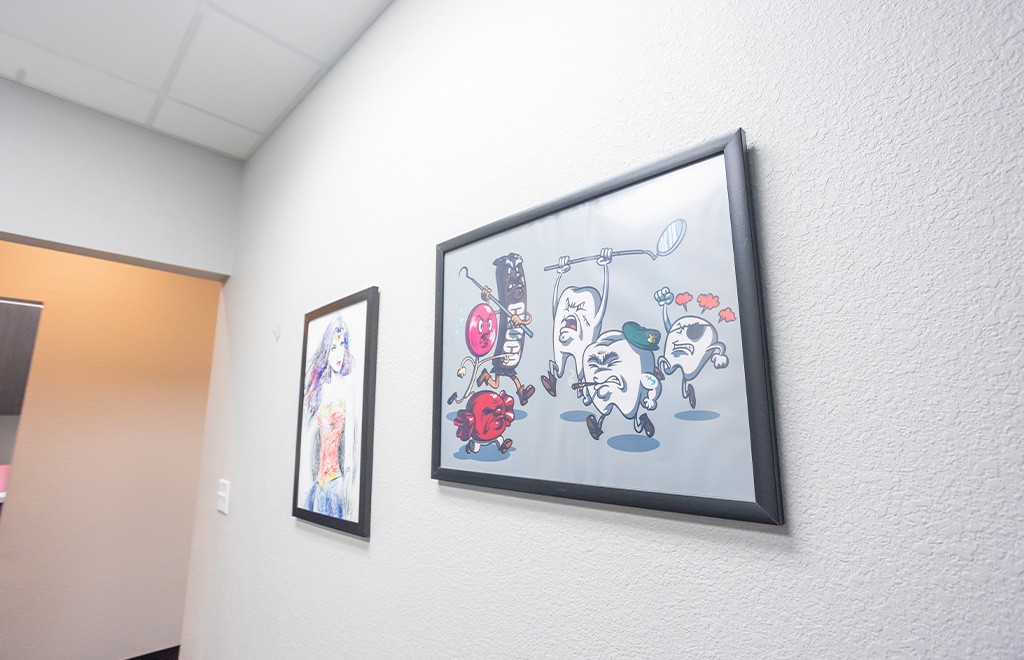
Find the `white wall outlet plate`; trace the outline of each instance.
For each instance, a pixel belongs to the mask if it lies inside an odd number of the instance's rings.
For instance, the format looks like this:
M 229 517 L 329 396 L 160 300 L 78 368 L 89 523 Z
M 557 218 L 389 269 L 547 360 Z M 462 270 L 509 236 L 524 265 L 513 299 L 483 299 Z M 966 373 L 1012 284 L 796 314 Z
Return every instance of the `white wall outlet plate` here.
M 218 484 L 217 495 L 217 510 L 225 514 L 225 516 L 228 512 L 229 494 L 230 482 L 221 478 Z

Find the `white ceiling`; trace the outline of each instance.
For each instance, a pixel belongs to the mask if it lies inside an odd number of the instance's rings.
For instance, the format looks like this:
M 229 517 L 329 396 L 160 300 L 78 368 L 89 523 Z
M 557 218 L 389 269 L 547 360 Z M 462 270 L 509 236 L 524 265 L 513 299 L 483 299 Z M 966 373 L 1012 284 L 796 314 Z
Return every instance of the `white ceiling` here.
M 392 1 L 389 0 L 0 0 L 0 75 L 54 95 L 245 161 L 293 108 Z

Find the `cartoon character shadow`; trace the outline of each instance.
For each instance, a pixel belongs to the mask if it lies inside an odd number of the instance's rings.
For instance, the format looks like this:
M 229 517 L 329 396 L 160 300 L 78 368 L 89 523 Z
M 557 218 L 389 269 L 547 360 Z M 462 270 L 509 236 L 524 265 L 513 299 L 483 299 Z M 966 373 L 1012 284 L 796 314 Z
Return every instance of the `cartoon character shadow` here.
M 605 420 L 614 407 L 627 419 L 632 419 L 635 432 L 652 437 L 656 428 L 646 412 L 637 415 L 641 408 L 650 411 L 655 410 L 662 388 L 660 381 L 655 374 L 655 354 L 660 337 L 659 330 L 645 328 L 634 322 L 628 322 L 619 330 L 606 331 L 584 350 L 582 357 L 585 382 L 573 384 L 573 388 L 587 388 L 591 404 L 601 416 L 589 415 L 586 421 L 589 432 L 595 440 L 601 437 Z
M 692 382 L 710 360 L 715 369 L 724 369 L 729 363 L 725 344 L 719 341 L 716 328 L 707 320 L 699 316 L 685 315 L 671 321 L 668 309 L 674 298 L 668 287 L 663 287 L 654 293 L 655 299 L 661 307 L 666 336 L 663 355 L 658 359 L 658 367 L 664 374 L 669 375 L 677 371 L 682 371 L 682 394 L 689 402 L 691 408 L 696 408 L 696 395 Z

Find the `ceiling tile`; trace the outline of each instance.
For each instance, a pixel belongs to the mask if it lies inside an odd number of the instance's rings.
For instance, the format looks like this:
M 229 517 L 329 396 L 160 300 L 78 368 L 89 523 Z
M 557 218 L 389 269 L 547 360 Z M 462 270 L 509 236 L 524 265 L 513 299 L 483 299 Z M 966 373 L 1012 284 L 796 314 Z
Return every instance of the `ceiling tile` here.
M 244 160 L 260 140 L 261 135 L 204 112 L 197 110 L 168 99 L 162 105 L 153 123 L 155 129 L 185 140 Z
M 168 93 L 174 98 L 260 132 L 268 130 L 282 113 L 292 106 L 298 96 L 320 71 L 318 64 L 271 40 L 216 11 L 208 11 L 195 35 Z
M 349 0 L 343 3 L 336 0 L 303 0 L 300 4 L 290 0 L 265 0 L 259 3 L 248 0 L 215 0 L 214 5 L 256 28 L 274 36 L 323 63 L 330 63 L 354 42 L 377 16 L 387 7 L 391 0 Z
M 116 76 L 154 90 L 158 90 L 166 78 L 198 5 L 198 0 L 22 0 L 1 0 L 0 5 L 0 29 L 40 46 Z
M 144 123 L 157 98 L 155 93 L 73 62 L 0 32 L 0 76 L 16 80 L 26 85 L 109 114 L 139 123 Z

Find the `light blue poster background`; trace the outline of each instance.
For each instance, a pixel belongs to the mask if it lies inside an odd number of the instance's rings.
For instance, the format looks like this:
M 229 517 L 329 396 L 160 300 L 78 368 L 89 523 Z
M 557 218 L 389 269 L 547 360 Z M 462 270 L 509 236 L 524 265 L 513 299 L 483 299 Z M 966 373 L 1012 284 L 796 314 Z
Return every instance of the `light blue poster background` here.
M 452 251 L 445 256 L 444 277 L 441 467 L 446 468 L 599 486 L 746 501 L 755 500 L 740 325 L 744 321 L 720 322 L 718 313 L 728 307 L 739 315 L 724 158 L 719 155 Z M 615 256 L 611 262 L 608 301 L 602 331 L 617 329 L 630 320 L 662 333 L 656 357 L 662 355 L 666 332 L 654 291 L 667 286 L 674 295 L 689 291 L 693 298 L 684 308 L 674 302 L 668 307 L 671 321 L 683 315 L 701 316 L 713 324 L 726 348 L 728 366 L 718 370 L 709 362 L 692 382 L 697 397 L 695 410 L 683 394 L 680 372 L 665 375 L 656 410 L 646 411 L 656 428 L 653 438 L 634 431 L 633 422 L 613 409 L 604 422 L 601 439 L 592 439 L 584 419 L 595 409 L 584 405 L 571 388 L 576 370 L 571 358 L 552 398 L 540 384 L 553 356 L 553 302 L 557 272 L 543 270 L 564 255 L 574 258 L 598 254 L 603 247 L 619 250 L 644 249 L 655 253 L 661 232 L 678 217 L 686 221 L 685 235 L 672 254 L 652 260 L 648 255 Z M 449 394 L 465 392 L 472 370 L 462 379 L 456 374 L 460 363 L 469 353 L 464 336 L 468 312 L 481 301 L 480 290 L 458 271 L 464 266 L 480 284 L 495 287 L 494 259 L 512 252 L 522 255 L 533 338 L 527 338 L 516 374 L 523 385 L 534 385 L 535 393 L 523 407 L 510 378 L 502 378 L 500 387 L 515 399 L 516 418 L 503 435 L 514 443 L 505 455 L 492 443 L 471 454 L 456 435 L 455 413 L 466 404 L 445 404 Z M 568 286 L 602 287 L 603 269 L 594 260 L 573 265 L 559 283 L 559 292 Z M 719 306 L 702 314 L 697 297 L 708 292 L 719 297 Z

